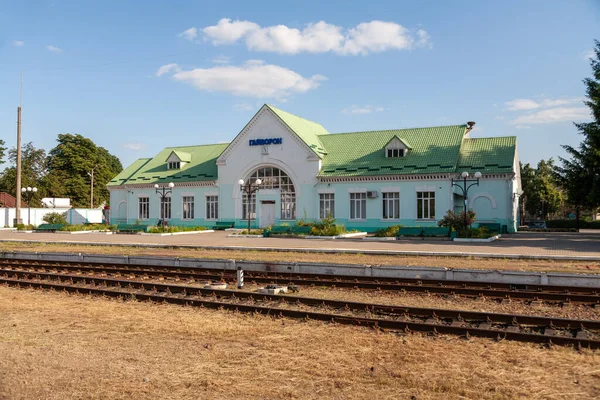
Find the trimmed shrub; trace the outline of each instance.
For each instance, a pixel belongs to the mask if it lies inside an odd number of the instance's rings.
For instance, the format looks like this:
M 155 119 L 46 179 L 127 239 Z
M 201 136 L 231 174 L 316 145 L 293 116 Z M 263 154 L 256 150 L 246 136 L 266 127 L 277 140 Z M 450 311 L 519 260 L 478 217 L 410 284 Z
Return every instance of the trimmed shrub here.
M 318 236 L 336 236 L 341 234 L 346 233 L 346 229 L 344 225 L 335 225 L 335 218 L 328 216 L 313 224 L 311 232 L 311 235 Z

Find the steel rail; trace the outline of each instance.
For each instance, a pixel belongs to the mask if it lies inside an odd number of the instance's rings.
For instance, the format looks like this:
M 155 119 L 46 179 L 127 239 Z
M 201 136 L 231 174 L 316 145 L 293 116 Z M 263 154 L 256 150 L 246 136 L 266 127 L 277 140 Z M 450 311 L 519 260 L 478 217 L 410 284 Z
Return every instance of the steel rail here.
M 562 345 L 572 345 L 578 348 L 587 348 L 596 349 L 600 348 L 600 340 L 592 339 L 586 336 L 563 336 L 552 334 L 544 334 L 525 332 L 510 328 L 504 329 L 495 328 L 485 322 L 477 326 L 465 326 L 459 319 L 448 325 L 437 319 L 428 319 L 424 322 L 350 316 L 310 311 L 268 307 L 251 304 L 238 304 L 219 301 L 194 298 L 190 298 L 190 294 L 183 292 L 184 296 L 174 296 L 170 293 L 166 295 L 152 294 L 93 287 L 84 287 L 54 282 L 41 282 L 24 279 L 0 278 L 0 282 L 11 286 L 47 289 L 57 289 L 75 293 L 101 295 L 122 298 L 127 296 L 142 301 L 150 301 L 219 309 L 301 319 L 310 319 L 343 324 L 363 326 L 409 333 L 414 331 L 432 333 L 449 334 L 470 337 L 481 337 L 494 339 Z M 126 284 L 130 282 L 121 281 Z
M 136 281 L 124 279 L 116 279 L 100 277 L 64 274 L 0 270 L 0 275 L 25 279 L 52 279 L 86 284 L 90 283 L 131 288 L 131 289 L 160 291 L 168 293 L 178 293 L 187 295 L 214 296 L 222 298 L 249 299 L 256 301 L 272 301 L 298 305 L 329 307 L 336 309 L 359 311 L 391 316 L 398 315 L 403 316 L 408 315 L 422 318 L 455 319 L 463 321 L 473 321 L 513 325 L 526 325 L 572 329 L 600 330 L 600 321 L 592 320 L 582 320 L 514 314 L 509 314 L 456 310 L 387 305 L 370 303 L 313 298 L 289 295 L 274 295 L 223 289 L 211 289 L 195 286 Z
M 297 274 L 289 275 L 247 271 L 245 275 L 245 282 L 266 283 L 286 282 L 296 285 L 329 286 L 368 289 L 471 296 L 476 297 L 570 303 L 577 303 L 591 305 L 600 305 L 600 289 L 590 288 L 579 288 L 583 293 L 574 293 L 570 290 L 561 287 L 536 285 L 547 290 L 502 289 L 486 288 L 475 282 L 472 288 L 470 282 L 436 281 L 437 285 L 424 280 L 414 279 L 407 283 L 399 283 L 381 282 L 377 279 L 370 282 L 346 276 L 315 275 L 311 274 L 307 277 Z M 235 271 L 231 270 L 208 269 L 200 268 L 152 266 L 74 265 L 23 263 L 18 263 L 16 267 L 39 269 L 71 270 L 71 271 L 128 275 L 156 276 L 161 277 L 213 280 L 226 281 L 230 282 L 235 280 Z M 0 263 L 0 265 L 15 266 L 7 263 Z

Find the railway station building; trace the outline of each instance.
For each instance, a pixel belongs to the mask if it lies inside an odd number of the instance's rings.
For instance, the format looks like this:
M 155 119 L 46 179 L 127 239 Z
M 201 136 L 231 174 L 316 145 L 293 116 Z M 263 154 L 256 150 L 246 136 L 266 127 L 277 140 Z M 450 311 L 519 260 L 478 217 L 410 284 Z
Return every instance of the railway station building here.
M 521 188 L 516 136 L 470 138 L 473 122 L 459 125 L 330 134 L 323 126 L 265 104 L 230 143 L 166 148 L 151 158 L 138 159 L 109 182 L 111 213 L 111 223 L 133 223 L 156 224 L 164 217 L 170 225 L 214 225 L 216 221 L 232 221 L 236 227 L 246 227 L 248 213 L 253 227 L 262 227 L 284 223 L 292 225 L 299 220 L 314 221 L 330 215 L 347 228 L 370 232 L 390 225 L 415 226 L 435 226 L 448 210 L 462 211 L 466 205 L 477 213 L 477 222 L 496 223 L 502 225 L 504 231 L 513 232 L 518 228 L 518 198 Z M 243 193 L 241 182 L 261 183 L 250 198 Z M 462 186 L 466 175 L 470 180 L 480 176 L 479 183 L 468 190 L 466 202 Z M 167 188 L 164 204 L 157 192 Z

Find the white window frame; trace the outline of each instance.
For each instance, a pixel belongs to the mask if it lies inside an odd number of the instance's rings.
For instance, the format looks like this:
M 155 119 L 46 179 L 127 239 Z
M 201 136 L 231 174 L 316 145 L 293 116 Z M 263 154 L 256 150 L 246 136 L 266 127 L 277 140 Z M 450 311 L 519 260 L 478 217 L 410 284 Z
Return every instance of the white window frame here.
M 319 193 L 319 215 L 320 219 L 328 218 L 330 214 L 332 218 L 335 218 L 335 193 Z
M 145 196 L 143 197 L 138 197 L 138 219 L 143 220 L 147 220 L 149 219 L 150 211 L 150 198 Z M 144 210 L 146 215 L 144 217 Z
M 182 220 L 193 220 L 195 217 L 195 196 L 183 195 L 182 196 Z M 186 206 L 187 204 L 187 208 L 186 210 Z
M 170 220 L 172 216 L 172 200 L 171 196 L 165 196 L 164 199 L 164 204 L 162 199 L 159 199 L 159 205 L 160 209 L 159 216 L 160 214 L 160 219 Z M 166 210 L 166 217 L 163 216 L 163 212 L 164 214 Z
M 169 161 L 168 164 L 168 169 L 180 169 L 181 167 L 181 162 L 179 161 Z
M 416 216 L 417 220 L 435 220 L 435 191 L 420 191 L 416 192 L 417 196 L 417 214 Z M 421 210 L 421 217 L 419 217 L 419 207 Z
M 205 220 L 219 220 L 219 196 L 215 194 L 216 195 L 205 195 Z
M 367 218 L 367 209 L 366 205 L 367 201 L 367 195 L 366 191 L 364 192 L 355 192 L 349 193 L 350 203 L 349 220 L 356 221 L 365 221 Z
M 390 221 L 391 220 L 400 220 L 400 193 L 397 191 L 389 191 L 387 192 L 382 192 L 382 220 Z M 392 214 L 392 217 L 389 215 Z

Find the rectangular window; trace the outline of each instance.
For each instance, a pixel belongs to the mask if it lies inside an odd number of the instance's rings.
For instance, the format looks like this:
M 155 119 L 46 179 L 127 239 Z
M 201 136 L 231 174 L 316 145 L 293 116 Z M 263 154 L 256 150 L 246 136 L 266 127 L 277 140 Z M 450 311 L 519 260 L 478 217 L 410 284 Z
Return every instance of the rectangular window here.
M 241 195 L 243 196 L 242 203 L 242 219 L 247 221 L 248 217 L 247 211 L 248 212 L 249 210 L 250 215 L 250 219 L 252 220 L 256 219 L 256 197 L 255 193 L 251 196 L 250 200 L 250 204 L 248 204 L 248 196 L 244 193 Z
M 138 200 L 138 218 L 141 219 L 148 219 L 149 217 L 149 198 L 147 197 L 139 197 Z
M 399 219 L 400 194 L 399 192 L 385 192 L 382 194 L 383 200 L 383 219 L 395 219 L 395 220 Z
M 350 193 L 350 219 L 355 220 L 366 219 L 366 193 Z
M 296 212 L 295 193 L 281 193 L 280 200 L 281 198 L 281 220 L 296 220 Z
M 333 193 L 323 193 L 319 195 L 319 215 L 321 219 L 329 217 L 335 218 L 335 198 Z
M 435 192 L 417 192 L 417 219 L 435 219 Z
M 218 220 L 219 216 L 218 215 L 218 197 L 217 195 L 213 195 L 211 196 L 206 196 L 206 219 L 209 220 Z
M 183 196 L 182 198 L 183 210 L 183 219 L 188 220 L 194 219 L 194 197 L 192 196 Z
M 387 151 L 387 157 L 390 158 L 394 158 L 403 157 L 404 155 L 404 149 L 396 148 L 388 148 Z
M 164 203 L 161 199 L 160 205 L 161 209 L 160 216 L 161 219 L 171 219 L 171 197 L 164 197 Z
M 180 169 L 180 162 L 169 162 L 168 165 L 168 169 Z

